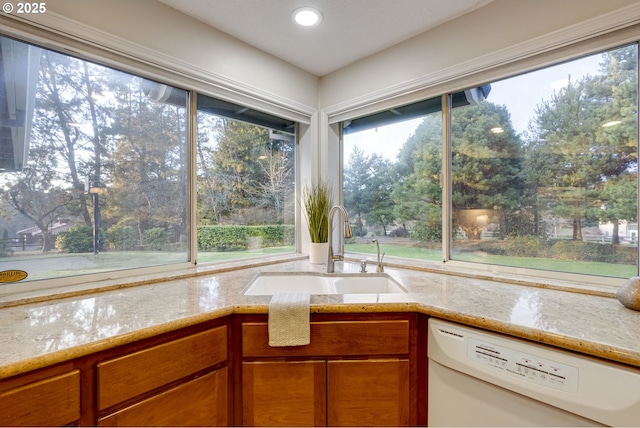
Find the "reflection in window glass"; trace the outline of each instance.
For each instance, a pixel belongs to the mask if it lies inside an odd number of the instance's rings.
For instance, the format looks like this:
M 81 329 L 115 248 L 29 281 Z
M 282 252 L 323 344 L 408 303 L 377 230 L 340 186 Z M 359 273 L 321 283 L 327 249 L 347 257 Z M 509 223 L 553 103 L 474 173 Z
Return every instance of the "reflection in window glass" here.
M 186 118 L 187 92 L 65 55 L 2 37 L 0 65 L 0 187 L 2 202 L 0 213 L 0 270 L 19 269 L 29 273 L 26 281 L 176 263 L 188 261 L 188 226 Z
M 198 109 L 197 122 L 198 134 L 196 150 L 197 170 L 198 263 L 295 251 L 295 123 L 223 101 L 198 94 Z
M 493 264 L 618 277 L 636 276 L 638 227 L 637 204 L 637 47 L 632 45 L 491 84 L 491 91 L 484 102 L 452 110 L 452 180 L 453 232 L 452 259 Z
M 345 251 L 375 253 L 377 248 L 370 243 L 373 238 L 379 240 L 387 256 L 435 260 L 442 260 L 442 221 L 440 177 L 442 161 L 442 119 L 440 97 L 344 123 L 343 154 L 343 203 L 348 212 L 354 237 L 346 241 Z

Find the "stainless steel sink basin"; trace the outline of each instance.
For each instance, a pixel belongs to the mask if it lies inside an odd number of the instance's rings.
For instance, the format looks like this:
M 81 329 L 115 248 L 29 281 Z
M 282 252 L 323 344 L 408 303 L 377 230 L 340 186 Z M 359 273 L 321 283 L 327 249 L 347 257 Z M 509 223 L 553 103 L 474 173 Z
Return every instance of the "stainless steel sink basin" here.
M 302 272 L 280 273 L 265 272 L 257 275 L 243 292 L 244 295 L 272 295 L 279 292 L 307 291 L 313 294 L 370 294 L 393 293 L 406 293 L 409 292 L 391 277 L 384 273 L 350 274 L 339 274 L 303 273 Z

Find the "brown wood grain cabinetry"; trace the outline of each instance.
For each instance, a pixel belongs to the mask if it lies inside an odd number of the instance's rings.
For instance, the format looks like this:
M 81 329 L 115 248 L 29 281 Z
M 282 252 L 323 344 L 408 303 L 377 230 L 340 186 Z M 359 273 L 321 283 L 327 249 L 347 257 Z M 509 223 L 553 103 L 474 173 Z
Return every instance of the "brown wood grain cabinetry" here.
M 291 362 L 275 361 L 245 362 L 242 365 L 243 390 L 243 410 L 244 424 L 252 426 L 319 426 L 326 425 L 326 364 L 324 360 L 312 360 Z
M 70 366 L 66 367 L 60 367 L 29 374 L 7 381 L 3 381 L 0 385 L 0 426 L 57 426 L 75 424 L 80 420 L 81 412 L 80 371 Z
M 364 360 L 328 361 L 327 376 L 328 391 L 327 396 L 328 426 L 359 426 L 363 425 L 392 426 L 405 426 L 410 425 L 410 416 L 409 400 L 410 390 L 409 386 L 410 362 L 404 359 L 389 359 L 381 360 Z
M 98 352 L 45 368 L 0 380 L 0 426 L 60 426 L 65 425 L 104 426 L 348 426 L 359 425 L 410 426 L 426 424 L 426 335 L 426 318 L 416 314 L 312 314 L 310 346 L 275 348 L 268 346 L 268 327 L 265 315 L 240 315 L 211 321 Z
M 414 320 L 409 315 L 404 319 L 381 319 L 377 316 L 370 319 L 323 320 L 311 322 L 311 344 L 304 346 L 279 348 L 268 346 L 268 324 L 261 320 L 248 320 L 241 325 L 242 371 L 242 425 L 249 426 L 402 426 L 418 425 L 416 406 L 417 389 L 416 340 Z
M 221 326 L 163 343 L 101 362 L 97 364 L 97 400 L 99 413 L 98 422 L 99 426 L 221 426 L 228 425 L 228 368 L 222 365 L 227 362 L 227 326 Z
M 98 426 L 228 426 L 227 407 L 228 371 L 225 367 L 184 383 L 101 418 L 98 422 Z

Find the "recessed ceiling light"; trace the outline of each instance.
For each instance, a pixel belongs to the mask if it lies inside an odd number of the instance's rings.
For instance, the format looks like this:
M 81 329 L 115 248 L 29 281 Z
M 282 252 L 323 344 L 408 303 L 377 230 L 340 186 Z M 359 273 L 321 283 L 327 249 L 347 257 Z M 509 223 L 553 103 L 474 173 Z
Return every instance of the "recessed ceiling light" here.
M 294 22 L 302 26 L 309 27 L 318 25 L 322 21 L 323 17 L 321 12 L 313 8 L 309 7 L 301 7 L 293 11 L 291 15 Z
M 610 127 L 615 126 L 622 123 L 622 122 L 618 120 L 614 120 L 606 123 L 601 126 L 604 127 Z
M 495 127 L 490 129 L 490 132 L 498 134 L 499 133 L 503 133 L 504 131 L 502 127 Z

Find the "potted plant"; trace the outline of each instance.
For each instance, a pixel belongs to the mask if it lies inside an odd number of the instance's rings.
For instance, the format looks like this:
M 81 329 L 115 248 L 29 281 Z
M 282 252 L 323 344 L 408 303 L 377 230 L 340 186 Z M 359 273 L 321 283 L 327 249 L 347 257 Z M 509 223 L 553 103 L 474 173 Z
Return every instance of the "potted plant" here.
M 304 205 L 311 242 L 309 251 L 310 257 L 310 262 L 314 264 L 322 264 L 326 262 L 328 250 L 328 217 L 332 205 L 333 197 L 332 187 L 325 181 L 319 181 L 304 187 L 303 194 Z

